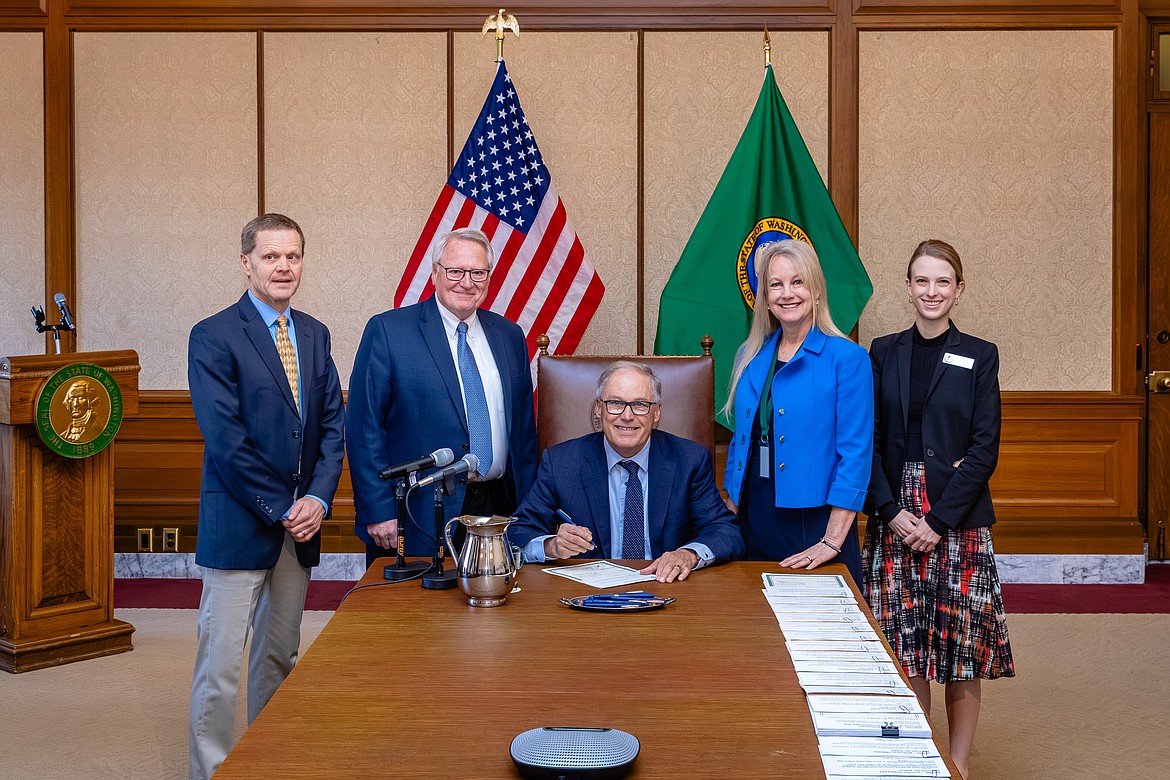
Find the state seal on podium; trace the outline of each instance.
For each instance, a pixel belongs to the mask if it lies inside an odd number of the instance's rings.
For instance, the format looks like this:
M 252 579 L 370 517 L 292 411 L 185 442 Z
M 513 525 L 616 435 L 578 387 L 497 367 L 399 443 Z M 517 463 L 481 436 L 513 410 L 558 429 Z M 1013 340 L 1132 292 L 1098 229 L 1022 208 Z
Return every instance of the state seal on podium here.
M 49 377 L 37 395 L 35 427 L 41 440 L 50 450 L 63 457 L 76 459 L 89 457 L 103 450 L 113 439 L 120 427 L 123 415 L 123 398 L 116 381 L 109 372 L 96 365 L 79 363 L 62 367 Z

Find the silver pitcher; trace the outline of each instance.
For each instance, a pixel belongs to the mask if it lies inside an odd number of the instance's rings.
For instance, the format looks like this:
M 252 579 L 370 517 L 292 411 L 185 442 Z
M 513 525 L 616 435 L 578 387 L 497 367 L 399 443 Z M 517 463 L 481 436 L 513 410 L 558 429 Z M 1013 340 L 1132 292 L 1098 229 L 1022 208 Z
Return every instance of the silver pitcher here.
M 492 607 L 504 604 L 516 581 L 518 573 L 523 564 L 522 550 L 509 542 L 505 531 L 514 519 L 501 516 L 461 516 L 450 519 L 443 528 L 447 547 L 456 563 L 459 586 L 466 595 L 470 605 L 478 607 Z M 452 540 L 452 528 L 456 522 L 463 523 L 467 533 L 462 550 L 456 550 Z

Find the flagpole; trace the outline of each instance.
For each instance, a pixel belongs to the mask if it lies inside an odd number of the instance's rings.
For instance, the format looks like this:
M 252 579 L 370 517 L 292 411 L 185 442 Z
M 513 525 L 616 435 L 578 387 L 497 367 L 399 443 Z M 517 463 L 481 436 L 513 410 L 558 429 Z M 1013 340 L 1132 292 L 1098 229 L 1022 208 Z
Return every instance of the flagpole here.
M 765 23 L 764 28 L 763 46 L 765 71 L 771 64 L 771 45 L 769 33 Z
M 505 31 L 510 30 L 518 37 L 520 33 L 518 21 L 515 16 L 509 13 L 501 7 L 497 13 L 488 17 L 483 26 L 481 34 L 485 35 L 494 30 L 497 47 L 496 63 L 504 62 L 503 49 Z

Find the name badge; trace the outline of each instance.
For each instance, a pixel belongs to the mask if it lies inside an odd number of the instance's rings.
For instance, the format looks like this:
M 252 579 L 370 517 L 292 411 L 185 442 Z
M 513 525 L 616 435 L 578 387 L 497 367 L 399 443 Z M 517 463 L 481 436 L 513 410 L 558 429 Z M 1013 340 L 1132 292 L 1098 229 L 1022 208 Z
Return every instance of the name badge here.
M 974 358 L 963 356 L 948 352 L 944 354 L 943 359 L 944 364 L 952 365 L 970 370 L 974 365 Z

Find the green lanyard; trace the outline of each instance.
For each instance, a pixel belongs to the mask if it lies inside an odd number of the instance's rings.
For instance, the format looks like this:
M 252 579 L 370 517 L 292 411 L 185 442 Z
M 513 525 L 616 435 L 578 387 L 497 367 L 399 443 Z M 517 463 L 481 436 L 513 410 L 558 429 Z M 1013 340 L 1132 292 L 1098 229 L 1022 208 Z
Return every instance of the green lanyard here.
M 760 403 L 760 417 L 761 443 L 765 444 L 768 442 L 771 427 L 773 407 L 772 394 L 772 388 L 778 362 L 778 354 L 781 340 L 778 336 L 776 343 L 776 350 L 770 364 Z

